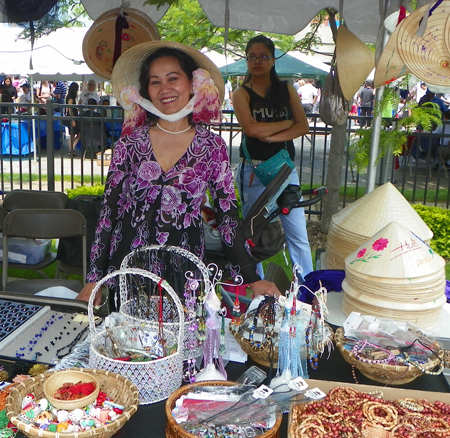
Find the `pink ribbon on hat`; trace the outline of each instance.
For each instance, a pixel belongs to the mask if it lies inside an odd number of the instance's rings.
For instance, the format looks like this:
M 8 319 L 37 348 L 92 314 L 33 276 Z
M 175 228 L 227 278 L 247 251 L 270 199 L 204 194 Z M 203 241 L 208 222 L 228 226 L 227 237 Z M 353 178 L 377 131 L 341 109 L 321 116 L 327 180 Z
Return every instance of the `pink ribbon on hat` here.
M 215 120 L 220 120 L 221 112 L 221 106 L 219 92 L 213 81 L 209 72 L 204 69 L 198 69 L 193 72 L 193 92 L 195 97 L 193 115 L 193 119 L 194 123 L 204 122 L 208 124 Z

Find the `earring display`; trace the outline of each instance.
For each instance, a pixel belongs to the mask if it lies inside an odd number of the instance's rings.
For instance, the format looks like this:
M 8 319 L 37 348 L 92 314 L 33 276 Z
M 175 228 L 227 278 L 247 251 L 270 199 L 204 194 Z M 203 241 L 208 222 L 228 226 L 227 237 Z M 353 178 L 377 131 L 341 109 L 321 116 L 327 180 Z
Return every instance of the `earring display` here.
M 57 362 L 66 355 L 70 353 L 77 344 L 85 339 L 88 333 L 88 319 L 86 315 L 52 311 L 49 306 L 44 306 L 31 318 L 27 319 L 21 327 L 8 336 L 0 343 L 0 347 L 3 356 L 11 357 L 17 360 L 35 360 L 41 363 L 53 364 Z M 41 306 L 29 306 L 32 308 Z

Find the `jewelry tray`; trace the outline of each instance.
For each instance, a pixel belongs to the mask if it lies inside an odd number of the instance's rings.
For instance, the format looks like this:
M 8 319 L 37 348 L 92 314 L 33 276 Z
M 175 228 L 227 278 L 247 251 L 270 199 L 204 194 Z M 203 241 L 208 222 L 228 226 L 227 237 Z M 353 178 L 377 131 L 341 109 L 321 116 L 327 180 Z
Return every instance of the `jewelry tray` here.
M 52 364 L 52 360 L 57 357 L 58 351 L 61 356 L 69 353 L 70 347 L 75 340 L 78 343 L 85 339 L 88 334 L 88 319 L 87 315 L 54 311 L 48 306 L 32 306 L 41 308 L 38 311 L 24 322 L 0 342 L 0 349 L 2 357 L 7 357 L 17 360 L 21 360 L 36 361 L 41 363 Z

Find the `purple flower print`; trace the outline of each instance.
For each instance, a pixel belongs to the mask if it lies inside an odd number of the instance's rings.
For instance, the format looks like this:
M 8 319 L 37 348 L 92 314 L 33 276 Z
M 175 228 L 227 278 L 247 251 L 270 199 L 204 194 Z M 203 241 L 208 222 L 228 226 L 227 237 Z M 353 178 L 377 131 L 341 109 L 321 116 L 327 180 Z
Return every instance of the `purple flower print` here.
M 234 239 L 236 235 L 236 228 L 238 224 L 232 218 L 228 216 L 224 216 L 223 221 L 218 227 L 218 229 L 222 236 L 222 238 L 225 244 L 231 247 L 233 244 Z
M 141 164 L 137 173 L 136 186 L 137 184 L 137 190 L 141 190 L 146 188 L 150 186 L 154 180 L 156 180 L 160 177 L 161 173 L 161 168 L 158 163 L 150 161 L 146 161 Z

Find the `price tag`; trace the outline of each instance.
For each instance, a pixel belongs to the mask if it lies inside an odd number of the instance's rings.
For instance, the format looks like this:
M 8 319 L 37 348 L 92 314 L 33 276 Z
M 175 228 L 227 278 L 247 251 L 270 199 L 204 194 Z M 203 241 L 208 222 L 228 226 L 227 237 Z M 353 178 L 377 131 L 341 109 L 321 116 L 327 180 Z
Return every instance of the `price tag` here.
M 314 388 L 305 392 L 305 396 L 312 399 L 317 400 L 326 397 L 326 394 L 318 388 Z
M 288 385 L 290 388 L 296 391 L 303 391 L 307 389 L 309 385 L 308 385 L 302 377 L 297 377 L 289 382 Z
M 273 393 L 273 390 L 265 385 L 262 385 L 254 391 L 253 396 L 255 398 L 260 399 L 264 399 L 268 397 L 269 395 Z

